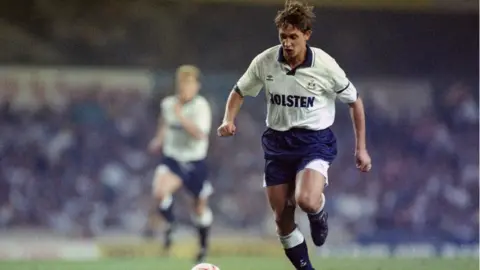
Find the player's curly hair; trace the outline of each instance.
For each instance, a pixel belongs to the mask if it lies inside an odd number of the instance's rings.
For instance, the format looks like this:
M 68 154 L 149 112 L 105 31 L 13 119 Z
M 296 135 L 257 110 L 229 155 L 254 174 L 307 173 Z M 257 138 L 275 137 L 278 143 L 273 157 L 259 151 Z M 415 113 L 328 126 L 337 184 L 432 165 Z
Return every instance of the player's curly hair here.
M 304 33 L 310 30 L 312 30 L 312 26 L 315 19 L 315 15 L 313 12 L 313 7 L 303 2 L 295 0 L 286 0 L 284 9 L 277 12 L 274 22 L 278 29 L 287 25 L 291 25 Z

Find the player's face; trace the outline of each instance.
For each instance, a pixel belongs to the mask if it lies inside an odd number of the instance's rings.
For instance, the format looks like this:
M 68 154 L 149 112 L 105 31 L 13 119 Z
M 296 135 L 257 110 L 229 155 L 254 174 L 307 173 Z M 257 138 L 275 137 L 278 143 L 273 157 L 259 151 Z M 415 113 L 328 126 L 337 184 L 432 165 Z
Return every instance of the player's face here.
M 306 45 L 311 35 L 311 30 L 307 31 L 304 33 L 297 28 L 289 24 L 283 27 L 279 28 L 279 37 L 284 53 L 285 57 L 288 59 L 293 59 L 299 57 L 301 53 L 305 52 Z
M 177 93 L 179 97 L 182 101 L 188 101 L 192 99 L 198 92 L 200 88 L 200 84 L 196 77 L 191 75 L 179 75 L 177 78 Z

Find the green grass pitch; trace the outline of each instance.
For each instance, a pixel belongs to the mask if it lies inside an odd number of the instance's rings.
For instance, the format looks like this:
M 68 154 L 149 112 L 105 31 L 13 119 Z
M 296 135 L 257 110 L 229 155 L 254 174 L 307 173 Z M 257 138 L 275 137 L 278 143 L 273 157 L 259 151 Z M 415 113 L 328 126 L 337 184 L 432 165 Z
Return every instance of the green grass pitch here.
M 0 270 L 178 270 L 190 270 L 193 265 L 190 261 L 182 259 L 137 259 L 129 259 L 111 259 L 92 261 L 69 262 L 65 261 L 0 261 Z M 445 259 L 413 259 L 409 258 L 399 259 L 378 259 L 362 258 L 354 259 L 338 258 L 334 259 L 330 258 L 314 259 L 314 265 L 317 270 L 345 270 L 349 269 L 362 270 L 479 270 L 479 258 Z M 219 257 L 209 259 L 208 261 L 218 266 L 223 270 L 289 270 L 294 269 L 285 258 L 263 257 Z

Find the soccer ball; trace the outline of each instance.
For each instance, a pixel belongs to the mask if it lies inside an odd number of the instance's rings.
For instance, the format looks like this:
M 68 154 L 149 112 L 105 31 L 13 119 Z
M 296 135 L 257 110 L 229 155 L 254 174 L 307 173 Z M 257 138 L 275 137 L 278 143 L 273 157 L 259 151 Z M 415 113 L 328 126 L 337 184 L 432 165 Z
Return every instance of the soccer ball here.
M 201 263 L 197 265 L 192 268 L 191 270 L 220 270 L 220 268 L 212 264 L 206 263 Z

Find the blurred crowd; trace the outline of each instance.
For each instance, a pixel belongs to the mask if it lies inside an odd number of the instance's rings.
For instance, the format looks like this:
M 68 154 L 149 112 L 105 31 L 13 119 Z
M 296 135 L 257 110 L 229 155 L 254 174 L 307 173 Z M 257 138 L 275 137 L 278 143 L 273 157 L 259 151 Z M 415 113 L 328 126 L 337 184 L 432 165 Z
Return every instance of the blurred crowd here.
M 144 149 L 146 142 L 154 129 L 155 116 L 145 111 L 146 97 L 136 92 L 114 93 L 89 89 L 78 92 L 67 90 L 60 92 L 55 105 L 45 100 L 41 93 L 37 93 L 35 105 L 29 104 L 29 108 L 14 108 L 8 94 L 3 96 L 0 115 L 1 123 L 1 191 L 0 225 L 36 225 L 49 226 L 66 232 L 74 230 L 76 225 L 95 230 L 101 230 L 100 224 L 108 225 L 109 217 L 118 217 L 122 213 L 127 213 L 134 205 L 130 205 L 131 197 L 145 194 L 140 188 L 145 174 L 155 161 L 146 156 Z
M 449 241 L 457 243 L 474 243 L 478 241 L 479 210 L 478 206 L 479 190 L 478 120 L 479 116 L 476 89 L 461 83 L 456 83 L 445 89 L 435 89 L 433 96 L 434 104 L 415 118 L 401 118 L 394 122 L 386 121 L 381 110 L 371 106 L 367 107 L 368 127 L 370 149 L 376 169 L 369 176 L 360 176 L 352 165 L 348 167 L 334 166 L 333 173 L 338 173 L 340 185 L 332 185 L 332 199 L 339 202 L 336 209 L 343 216 L 360 241 L 368 242 L 381 240 L 391 242 L 399 242 L 409 240 L 435 242 Z M 351 156 L 347 155 L 340 162 L 351 163 Z M 410 99 L 417 98 L 411 95 Z
M 39 91 L 35 95 L 35 102 L 26 107 L 14 107 L 14 92 L 1 92 L 0 111 L 0 226 L 6 228 L 22 226 L 47 227 L 72 236 L 87 236 L 100 235 L 110 228 L 139 233 L 146 220 L 153 171 L 160 157 L 147 154 L 146 146 L 154 133 L 159 99 L 136 91 L 103 91 L 99 89 L 76 89 L 80 91 L 61 91 L 53 102 Z M 436 89 L 431 97 L 432 103 L 416 117 L 403 116 L 392 118 L 374 101 L 366 100 L 368 135 L 374 170 L 366 176 L 357 172 L 353 163 L 353 136 L 347 109 L 339 104 L 337 120 L 334 126 L 339 143 L 339 154 L 330 171 L 331 184 L 327 190 L 328 208 L 333 219 L 360 242 L 381 241 L 389 242 L 411 240 L 470 242 L 478 240 L 478 183 L 478 99 L 472 86 L 464 83 L 455 83 L 444 89 Z M 238 120 L 239 135 L 229 139 L 219 139 L 212 133 L 209 161 L 211 169 L 211 180 L 216 190 L 212 203 L 218 226 L 235 229 L 262 230 L 263 223 L 271 217 L 262 186 L 263 163 L 260 136 L 264 128 L 264 101 L 260 98 L 248 101 Z M 216 108 L 213 126 L 219 123 L 223 101 L 218 94 L 206 92 L 207 97 Z M 187 219 L 186 205 L 180 204 L 177 213 Z M 406 96 L 411 101 L 418 96 Z

